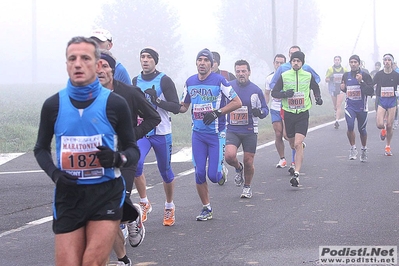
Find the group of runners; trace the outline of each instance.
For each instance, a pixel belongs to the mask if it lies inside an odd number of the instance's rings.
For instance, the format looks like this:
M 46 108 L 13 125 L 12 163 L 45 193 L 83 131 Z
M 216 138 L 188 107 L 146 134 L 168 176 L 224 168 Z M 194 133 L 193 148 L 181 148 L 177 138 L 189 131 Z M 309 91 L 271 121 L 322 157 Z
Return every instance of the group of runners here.
M 242 187 L 241 198 L 252 198 L 251 182 L 254 176 L 254 158 L 256 152 L 259 120 L 265 118 L 270 112 L 275 134 L 275 144 L 279 157 L 278 168 L 289 167 L 291 187 L 299 187 L 299 174 L 303 163 L 305 143 L 309 122 L 309 111 L 313 102 L 317 105 L 323 105 L 319 84 L 321 78 L 305 61 L 305 55 L 297 45 L 289 48 L 288 63 L 284 55 L 276 54 L 273 64 L 276 71 L 266 78 L 266 90 L 262 89 L 250 81 L 251 67 L 247 60 L 237 60 L 234 65 L 234 74 L 219 69 L 221 57 L 218 53 L 205 48 L 198 53 L 195 59 L 197 73 L 188 78 L 184 85 L 183 95 L 179 99 L 175 85 L 171 78 L 156 69 L 160 57 L 155 48 L 145 47 L 140 52 L 141 73 L 132 79 L 124 67 L 110 52 L 113 42 L 111 33 L 104 29 L 96 29 L 87 37 L 77 36 L 69 41 L 66 50 L 66 61 L 69 78 L 66 88 L 47 99 L 42 108 L 38 136 L 34 151 L 38 163 L 56 185 L 54 198 L 53 229 L 55 235 L 56 265 L 105 265 L 113 248 L 119 261 L 129 266 L 132 262 L 126 254 L 125 239 L 134 247 L 140 246 L 145 236 L 145 222 L 153 208 L 147 195 L 144 162 L 150 150 L 154 150 L 165 194 L 163 225 L 172 227 L 175 223 L 174 184 L 174 174 L 171 166 L 172 144 L 172 123 L 170 113 L 177 114 L 190 111 L 192 122 L 192 150 L 196 187 L 202 206 L 196 221 L 212 220 L 213 214 L 207 180 L 224 186 L 228 176 L 228 165 L 234 169 L 234 182 L 238 187 Z M 345 116 L 348 128 L 347 134 L 351 146 L 349 159 L 356 159 L 357 153 L 355 142 L 354 125 L 356 118 L 362 144 L 360 159 L 364 163 L 367 159 L 367 98 L 375 94 L 377 101 L 377 127 L 381 129 L 381 138 L 386 139 L 385 155 L 391 156 L 390 144 L 396 108 L 396 93 L 399 82 L 399 74 L 393 71 L 394 58 L 390 53 L 383 56 L 384 69 L 376 73 L 373 80 L 370 75 L 360 69 L 360 57 L 353 54 L 349 60 L 351 71 L 347 73 L 341 66 L 341 57 L 335 57 L 333 67 L 327 71 L 326 82 L 330 83 L 329 92 L 335 99 L 336 129 L 339 125 L 341 104 L 346 93 Z M 289 142 L 292 158 L 289 166 L 284 154 L 284 138 Z M 135 183 L 139 196 L 139 203 L 133 203 L 129 197 Z M 50 143 L 55 136 L 56 162 L 52 159 Z M 241 146 L 244 154 L 241 162 L 236 154 Z

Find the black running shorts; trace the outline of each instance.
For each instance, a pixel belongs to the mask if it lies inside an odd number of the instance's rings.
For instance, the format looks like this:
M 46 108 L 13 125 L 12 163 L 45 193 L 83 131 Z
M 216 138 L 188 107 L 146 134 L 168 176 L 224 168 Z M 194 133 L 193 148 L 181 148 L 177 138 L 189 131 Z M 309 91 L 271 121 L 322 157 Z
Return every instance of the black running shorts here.
M 297 133 L 304 135 L 305 137 L 307 134 L 309 123 L 309 112 L 308 110 L 304 112 L 302 112 L 297 114 L 285 111 L 284 114 L 284 118 L 286 133 L 288 138 L 292 138 L 296 136 L 294 135 Z
M 116 179 L 98 184 L 70 186 L 63 184 L 57 184 L 55 192 L 53 207 L 53 232 L 56 234 L 71 232 L 81 227 L 85 226 L 88 221 L 111 220 L 121 220 L 122 216 L 122 208 L 125 197 L 125 187 L 123 178 L 116 178 Z

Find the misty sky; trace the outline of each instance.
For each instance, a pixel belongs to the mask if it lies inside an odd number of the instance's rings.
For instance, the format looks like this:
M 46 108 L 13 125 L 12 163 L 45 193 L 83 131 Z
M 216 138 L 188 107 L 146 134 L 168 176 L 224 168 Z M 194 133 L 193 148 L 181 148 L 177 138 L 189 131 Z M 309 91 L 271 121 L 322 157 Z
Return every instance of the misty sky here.
M 368 69 L 372 70 L 374 63 L 372 59 L 373 47 L 373 0 L 317 0 L 321 21 L 318 37 L 312 51 L 304 51 L 306 55 L 306 63 L 310 64 L 324 80 L 326 69 L 333 64 L 333 56 L 341 55 L 345 66 L 350 55 L 356 53 L 364 60 Z M 66 44 L 71 37 L 78 35 L 88 35 L 93 28 L 95 18 L 99 15 L 102 3 L 113 0 L 76 0 L 62 1 L 36 0 L 37 12 L 37 50 L 38 64 L 37 69 L 39 83 L 46 83 L 65 84 L 67 79 L 65 64 L 65 52 Z M 21 83 L 32 83 L 32 4 L 33 0 L 13 0 L 0 3 L 1 12 L 0 21 L 1 29 L 0 40 L 2 48 L 2 57 L 7 64 L 2 64 L 0 84 Z M 193 75 L 196 71 L 195 64 L 195 57 L 197 52 L 204 47 L 219 51 L 222 56 L 221 68 L 232 71 L 234 62 L 239 58 L 230 58 L 217 37 L 216 21 L 218 10 L 218 0 L 187 1 L 169 0 L 179 12 L 181 19 L 181 28 L 185 59 L 188 69 Z M 396 14 L 399 6 L 399 0 L 376 0 L 377 26 L 377 38 L 380 58 L 385 53 L 392 53 L 395 57 L 399 58 Z M 264 83 L 265 76 L 273 70 L 266 68 L 260 69 L 252 69 L 252 80 L 260 85 Z M 113 35 L 115 45 L 117 45 L 118 36 Z M 287 55 L 286 49 L 277 51 Z M 139 64 L 138 57 L 133 59 Z M 130 73 L 132 77 L 139 73 Z

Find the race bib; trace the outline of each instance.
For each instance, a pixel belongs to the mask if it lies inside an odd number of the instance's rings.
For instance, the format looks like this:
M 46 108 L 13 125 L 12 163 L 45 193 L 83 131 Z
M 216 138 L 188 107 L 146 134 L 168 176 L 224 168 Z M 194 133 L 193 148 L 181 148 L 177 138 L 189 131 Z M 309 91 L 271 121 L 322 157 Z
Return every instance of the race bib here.
M 381 87 L 381 97 L 391 97 L 395 96 L 394 88 L 392 87 Z
M 60 150 L 61 154 L 60 158 L 61 170 L 65 171 L 70 174 L 81 179 L 93 179 L 102 177 L 104 174 L 104 168 L 100 164 L 96 154 L 99 150 L 95 147 L 102 145 L 102 140 L 101 135 L 96 135 L 92 136 L 61 136 L 61 146 Z
M 360 85 L 356 85 L 352 86 L 347 86 L 347 90 L 346 95 L 347 93 L 347 98 L 351 100 L 361 100 L 361 92 Z
M 248 125 L 248 107 L 246 106 L 242 106 L 242 107 L 235 110 L 230 113 L 230 124 L 233 125 Z
M 343 74 L 341 73 L 336 73 L 334 74 L 333 75 L 333 83 L 336 84 L 341 84 Z
M 292 109 L 302 109 L 305 107 L 304 94 L 303 92 L 295 92 L 293 96 L 293 97 L 287 99 L 289 108 Z
M 196 120 L 203 120 L 205 114 L 210 112 L 213 111 L 212 103 L 206 103 L 202 104 L 194 104 L 193 109 L 193 118 Z

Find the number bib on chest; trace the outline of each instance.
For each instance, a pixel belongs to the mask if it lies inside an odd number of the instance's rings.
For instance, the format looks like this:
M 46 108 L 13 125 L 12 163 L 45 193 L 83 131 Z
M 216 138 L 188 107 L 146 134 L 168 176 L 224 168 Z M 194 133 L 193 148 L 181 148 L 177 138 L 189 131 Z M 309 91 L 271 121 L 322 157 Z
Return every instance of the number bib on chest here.
M 341 73 L 335 73 L 337 74 L 333 74 L 333 83 L 336 84 L 341 84 L 343 74 Z
M 304 93 L 302 92 L 295 92 L 293 96 L 293 97 L 287 99 L 289 108 L 292 109 L 303 109 L 305 106 L 304 97 Z
M 230 113 L 230 124 L 233 125 L 248 125 L 248 107 L 246 106 L 242 106 L 242 107 L 235 110 Z
M 381 97 L 393 97 L 395 95 L 394 90 L 394 88 L 392 87 L 381 87 Z
M 104 175 L 104 168 L 100 164 L 96 154 L 99 150 L 95 147 L 102 145 L 102 140 L 101 135 L 96 135 L 92 136 L 61 136 L 60 161 L 61 169 L 72 175 L 77 177 L 80 179 L 90 179 L 99 178 Z
M 347 91 L 346 93 L 348 98 L 352 100 L 361 100 L 361 92 L 360 85 L 355 85 L 353 86 L 347 86 Z
M 193 109 L 193 118 L 196 120 L 203 120 L 205 114 L 210 112 L 213 110 L 212 103 L 206 103 L 202 104 L 194 104 Z

